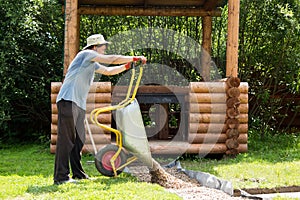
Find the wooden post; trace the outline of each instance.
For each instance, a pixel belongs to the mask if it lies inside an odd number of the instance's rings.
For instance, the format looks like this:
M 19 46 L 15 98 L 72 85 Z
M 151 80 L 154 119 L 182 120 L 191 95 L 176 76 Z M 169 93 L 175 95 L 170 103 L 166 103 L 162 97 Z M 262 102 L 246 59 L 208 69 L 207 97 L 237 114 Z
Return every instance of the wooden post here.
M 156 118 L 157 128 L 159 128 L 158 133 L 158 139 L 168 139 L 169 133 L 169 104 L 167 103 L 163 103 L 165 104 L 161 104 L 157 107 L 158 109 L 158 111 L 156 113 Z
M 239 25 L 239 14 L 240 0 L 228 0 L 228 36 L 227 40 L 226 65 L 226 77 L 237 77 L 238 75 L 238 45 Z
M 80 17 L 78 13 L 78 0 L 65 0 L 65 28 L 64 55 L 64 66 L 63 75 L 65 76 L 66 73 L 69 65 L 76 55 L 78 51 L 79 47 L 79 39 Z
M 202 25 L 203 29 L 202 38 L 202 43 L 201 62 L 202 73 L 201 76 L 203 77 L 204 81 L 210 81 L 210 67 L 211 57 L 211 53 L 212 27 L 212 17 L 210 16 L 204 16 L 206 17 L 202 17 Z

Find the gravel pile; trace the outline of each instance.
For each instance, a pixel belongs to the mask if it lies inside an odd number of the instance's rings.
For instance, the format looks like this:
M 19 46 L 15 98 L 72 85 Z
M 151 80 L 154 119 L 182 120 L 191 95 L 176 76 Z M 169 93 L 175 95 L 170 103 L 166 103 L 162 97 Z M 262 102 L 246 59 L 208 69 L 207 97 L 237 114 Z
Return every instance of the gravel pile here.
M 197 185 L 189 181 L 183 180 L 172 175 L 164 170 L 164 168 L 157 162 L 153 159 L 153 167 L 150 172 L 151 177 L 151 181 L 152 183 L 156 183 L 166 188 L 171 188 L 175 189 L 188 188 L 197 186 Z
M 199 184 L 198 181 L 189 177 L 182 172 L 180 172 L 175 168 L 164 168 L 157 162 L 153 159 L 154 166 L 151 171 L 145 166 L 141 165 L 137 165 L 128 167 L 131 174 L 136 177 L 143 182 L 156 183 L 166 188 L 170 192 L 174 193 L 181 197 L 185 200 L 216 200 L 220 199 L 225 200 L 240 200 L 246 198 L 237 197 L 233 197 L 227 194 L 220 190 L 204 187 Z

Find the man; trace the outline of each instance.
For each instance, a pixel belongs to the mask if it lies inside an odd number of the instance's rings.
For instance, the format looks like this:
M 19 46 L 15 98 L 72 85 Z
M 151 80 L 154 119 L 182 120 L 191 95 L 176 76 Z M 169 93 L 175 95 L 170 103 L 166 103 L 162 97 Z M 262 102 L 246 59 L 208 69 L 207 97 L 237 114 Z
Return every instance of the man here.
M 87 38 L 87 46 L 85 46 L 81 52 L 79 52 L 71 63 L 66 74 L 66 76 L 56 100 L 58 111 L 58 135 L 56 145 L 56 150 L 54 172 L 54 184 L 60 184 L 70 182 L 77 182 L 73 179 L 87 179 L 89 178 L 83 169 L 81 163 L 81 153 L 85 140 L 85 129 L 84 124 L 86 105 L 86 101 L 89 90 L 94 78 L 94 72 L 106 75 L 114 75 L 129 69 L 131 67 L 131 63 L 140 60 L 144 63 L 146 62 L 146 58 L 142 56 L 104 55 L 108 43 L 101 34 L 96 34 Z M 112 64 L 116 64 L 119 66 L 107 67 L 99 63 Z M 69 177 L 70 172 L 69 163 L 72 171 L 72 178 Z

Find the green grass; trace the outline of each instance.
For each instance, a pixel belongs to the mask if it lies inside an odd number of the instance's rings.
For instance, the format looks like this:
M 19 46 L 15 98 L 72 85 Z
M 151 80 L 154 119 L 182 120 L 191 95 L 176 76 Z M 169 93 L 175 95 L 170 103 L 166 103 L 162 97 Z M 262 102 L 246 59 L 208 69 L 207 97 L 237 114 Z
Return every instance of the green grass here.
M 96 180 L 87 180 L 81 181 L 77 184 L 53 185 L 53 177 L 54 155 L 50 154 L 48 147 L 37 145 L 25 145 L 20 146 L 16 145 L 11 147 L 3 147 L 0 151 L 0 199 L 12 199 L 16 198 L 21 199 L 117 199 L 150 199 L 158 199 L 162 196 L 166 199 L 181 199 L 175 195 L 168 192 L 158 185 L 138 182 L 135 178 L 123 172 L 118 178 L 110 178 L 100 175 L 93 164 L 89 164 L 88 161 L 93 160 L 93 157 L 88 155 L 84 156 L 82 161 L 85 169 L 88 174 Z
M 235 189 L 242 188 L 270 188 L 286 186 L 300 186 L 300 179 L 294 177 L 300 177 L 300 136 L 293 134 L 283 134 L 269 135 L 262 137 L 255 132 L 249 131 L 249 136 L 248 153 L 239 154 L 236 158 L 232 159 L 212 160 L 214 159 L 197 159 L 193 161 L 186 160 L 182 160 L 181 163 L 184 168 L 208 172 L 217 176 L 222 179 L 228 180 L 232 182 Z
M 108 199 L 181 199 L 175 195 L 168 192 L 158 185 L 138 182 L 135 178 L 123 172 L 118 178 L 110 178 L 101 176 L 93 164 L 88 161 L 93 161 L 92 155 L 85 155 L 82 160 L 84 168 L 89 175 L 96 179 L 91 181 L 89 180 L 81 181 L 77 184 L 53 185 L 53 175 L 54 155 L 49 153 L 49 146 L 41 145 L 1 145 L 0 152 L 0 199 Z M 232 181 L 235 189 L 240 188 L 270 188 L 284 186 L 300 185 L 300 142 L 300 136 L 283 134 L 279 135 L 268 135 L 262 138 L 256 133 L 249 131 L 249 153 L 240 154 L 235 158 L 222 159 L 220 160 L 191 157 L 180 160 L 183 168 L 211 173 L 222 179 Z

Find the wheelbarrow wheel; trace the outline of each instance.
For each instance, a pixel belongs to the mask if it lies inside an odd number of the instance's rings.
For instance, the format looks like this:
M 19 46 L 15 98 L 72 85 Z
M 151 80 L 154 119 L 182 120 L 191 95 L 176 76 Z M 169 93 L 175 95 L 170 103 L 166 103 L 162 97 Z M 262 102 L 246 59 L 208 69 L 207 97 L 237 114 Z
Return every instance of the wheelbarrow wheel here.
M 98 171 L 103 175 L 111 177 L 114 176 L 113 168 L 112 167 L 110 161 L 111 159 L 115 154 L 118 150 L 120 148 L 116 145 L 110 144 L 104 147 L 99 151 L 97 153 L 95 157 L 95 164 Z M 124 151 L 122 149 L 120 153 L 118 156 L 115 161 L 115 167 L 116 169 L 126 163 L 127 157 Z M 123 172 L 123 168 L 119 170 L 117 170 L 117 175 L 118 175 Z

